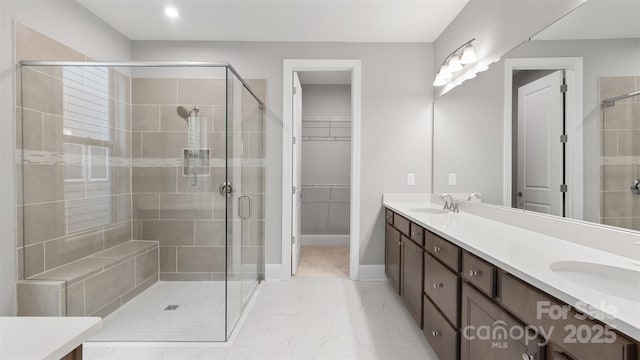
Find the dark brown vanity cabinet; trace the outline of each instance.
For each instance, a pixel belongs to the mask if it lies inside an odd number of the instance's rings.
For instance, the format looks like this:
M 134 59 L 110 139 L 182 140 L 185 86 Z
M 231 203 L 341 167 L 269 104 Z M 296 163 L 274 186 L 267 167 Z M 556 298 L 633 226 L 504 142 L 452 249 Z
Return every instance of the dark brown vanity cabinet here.
M 396 292 L 400 293 L 401 276 L 400 272 L 401 272 L 400 264 L 401 260 L 401 241 L 400 232 L 394 228 L 391 224 L 387 223 L 386 225 L 385 240 L 385 272 L 391 284 L 396 291 Z
M 475 360 L 479 359 L 504 360 L 520 359 L 531 360 L 544 359 L 545 355 L 543 341 L 535 336 L 528 336 L 528 331 L 525 325 L 516 319 L 492 300 L 469 284 L 465 282 L 462 287 L 462 311 L 460 345 L 460 360 Z
M 391 212 L 387 209 L 385 215 L 386 222 L 385 237 L 385 272 L 391 284 L 401 297 L 419 327 L 422 328 L 423 314 L 423 282 L 424 252 L 423 245 L 424 229 L 397 214 Z
M 599 359 L 616 360 L 635 360 L 636 344 L 632 341 L 617 333 L 610 328 L 582 314 L 560 301 L 501 270 L 498 277 L 499 284 L 501 305 L 527 324 L 533 327 L 547 330 L 550 346 L 547 359 L 595 360 Z
M 408 238 L 402 236 L 401 264 L 401 296 L 409 311 L 418 325 L 422 328 L 423 314 L 423 269 L 424 259 L 423 254 L 424 252 L 422 248 Z
M 423 333 L 441 360 L 455 360 L 459 358 L 460 281 L 459 271 L 460 263 L 460 249 L 456 246 L 430 232 L 425 229 L 424 293 L 424 318 Z
M 575 309 L 507 272 L 387 209 L 385 213 L 386 223 L 385 248 L 385 270 L 392 286 L 398 291 L 407 307 L 436 353 L 440 360 L 500 360 L 504 359 L 543 360 L 640 360 L 639 344 L 612 330 L 601 334 L 602 324 L 578 313 Z M 568 319 L 554 319 L 538 314 L 540 303 L 567 309 Z M 610 341 L 567 341 L 567 335 L 580 336 L 585 334 L 571 333 L 572 329 L 590 330 L 592 334 L 603 338 L 614 334 Z

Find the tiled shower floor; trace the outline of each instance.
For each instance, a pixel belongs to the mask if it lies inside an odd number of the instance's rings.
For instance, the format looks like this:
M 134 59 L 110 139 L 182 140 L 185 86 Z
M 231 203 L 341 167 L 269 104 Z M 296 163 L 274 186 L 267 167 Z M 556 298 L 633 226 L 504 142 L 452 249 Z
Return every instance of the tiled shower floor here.
M 89 341 L 125 341 L 148 342 L 179 341 L 225 341 L 225 294 L 224 281 L 160 281 L 153 285 L 135 298 L 104 318 L 102 330 Z M 179 305 L 175 310 L 164 310 L 169 305 Z

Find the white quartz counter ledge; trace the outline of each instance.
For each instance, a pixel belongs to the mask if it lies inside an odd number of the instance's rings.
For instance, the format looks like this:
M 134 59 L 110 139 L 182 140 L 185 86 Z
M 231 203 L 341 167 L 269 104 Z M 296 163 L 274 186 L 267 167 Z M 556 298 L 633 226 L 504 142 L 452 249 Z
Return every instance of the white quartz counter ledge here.
M 567 261 L 588 262 L 618 267 L 636 271 L 640 270 L 640 260 L 624 257 L 500 222 L 462 212 L 458 213 L 435 214 L 417 211 L 422 208 L 443 208 L 428 201 L 401 201 L 384 198 L 384 206 L 405 217 L 449 241 L 559 299 L 573 306 L 582 305 L 580 309 L 640 342 L 640 301 L 636 301 L 599 290 L 608 287 L 601 285 L 607 280 L 605 276 L 594 280 L 591 286 L 584 286 L 571 281 L 552 271 L 549 265 L 558 261 Z M 639 285 L 630 283 L 630 290 Z
M 87 339 L 98 331 L 101 327 L 101 318 L 97 317 L 0 317 L 0 359 L 4 360 L 33 359 L 60 359 L 79 346 Z

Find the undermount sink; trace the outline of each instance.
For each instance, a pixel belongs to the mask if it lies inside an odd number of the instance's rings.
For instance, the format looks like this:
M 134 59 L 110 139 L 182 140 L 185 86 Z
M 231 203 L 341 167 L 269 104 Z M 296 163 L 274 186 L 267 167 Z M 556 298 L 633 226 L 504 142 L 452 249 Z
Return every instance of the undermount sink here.
M 412 208 L 414 209 L 410 209 L 410 211 L 422 213 L 435 214 L 445 214 L 449 212 L 447 210 L 432 208 Z
M 598 291 L 629 300 L 640 302 L 640 270 L 635 270 L 595 263 L 574 261 L 560 261 L 551 263 L 549 266 L 552 271 L 572 282 Z

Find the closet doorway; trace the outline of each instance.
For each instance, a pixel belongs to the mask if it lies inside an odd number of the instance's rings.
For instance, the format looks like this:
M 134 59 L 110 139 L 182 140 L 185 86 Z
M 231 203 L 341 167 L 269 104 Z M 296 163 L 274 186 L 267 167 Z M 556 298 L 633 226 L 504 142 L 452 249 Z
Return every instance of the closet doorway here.
M 293 117 L 294 140 L 293 145 L 293 181 L 295 192 L 293 201 L 292 228 L 294 245 L 293 252 L 292 274 L 298 277 L 349 277 L 350 194 L 351 190 L 351 71 L 302 71 L 294 72 Z
M 357 280 L 359 276 L 359 248 L 360 126 L 360 60 L 284 60 L 283 103 L 283 249 L 283 279 L 294 277 L 342 277 Z

